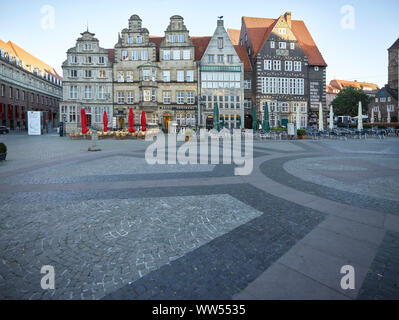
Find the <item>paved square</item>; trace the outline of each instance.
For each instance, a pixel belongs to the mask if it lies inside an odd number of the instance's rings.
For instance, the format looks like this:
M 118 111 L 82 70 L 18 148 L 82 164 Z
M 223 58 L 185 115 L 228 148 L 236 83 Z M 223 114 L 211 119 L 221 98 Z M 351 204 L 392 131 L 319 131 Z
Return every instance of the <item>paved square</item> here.
M 0 164 L 0 299 L 399 299 L 399 203 L 396 193 L 398 186 L 399 140 L 394 138 L 362 141 L 254 141 L 254 170 L 250 176 L 234 176 L 234 165 L 148 165 L 143 157 L 148 141 L 98 141 L 102 151 L 97 153 L 86 152 L 90 141 L 73 141 L 53 135 L 30 137 L 20 134 L 0 137 L 8 146 L 7 161 Z M 43 290 L 40 286 L 42 265 L 55 266 L 55 290 Z M 340 287 L 342 265 L 353 265 L 356 273 L 354 290 L 345 290 Z

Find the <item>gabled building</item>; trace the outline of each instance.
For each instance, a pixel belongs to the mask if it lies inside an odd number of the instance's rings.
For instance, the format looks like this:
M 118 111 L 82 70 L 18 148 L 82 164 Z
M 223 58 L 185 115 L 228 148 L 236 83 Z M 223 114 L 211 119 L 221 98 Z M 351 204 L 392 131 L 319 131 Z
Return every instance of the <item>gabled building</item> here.
M 201 95 L 201 100 L 200 125 L 210 129 L 213 127 L 213 117 L 214 105 L 218 105 L 220 117 L 220 122 L 225 124 L 225 128 L 240 128 L 241 119 L 244 119 L 244 64 L 235 47 L 232 43 L 228 34 L 224 27 L 224 21 L 220 18 L 217 22 L 217 27 L 207 46 L 199 64 Z M 245 49 L 241 53 L 245 53 Z
M 66 133 L 79 131 L 81 126 L 81 110 L 85 109 L 89 126 L 101 130 L 103 129 L 103 118 L 104 110 L 107 114 L 108 120 L 110 127 L 113 115 L 112 67 L 114 54 L 113 50 L 101 48 L 98 40 L 95 36 L 95 34 L 88 31 L 81 33 L 81 37 L 77 39 L 75 47 L 71 48 L 67 51 L 67 59 L 62 65 L 64 81 L 63 84 L 63 98 L 60 104 L 60 121 L 66 122 L 64 125 Z
M 239 44 L 245 47 L 250 58 L 254 72 L 254 92 L 258 118 L 263 117 L 265 104 L 269 106 L 270 123 L 273 128 L 296 121 L 296 109 L 300 108 L 302 128 L 316 123 L 320 102 L 326 108 L 325 88 L 326 84 L 326 69 L 327 65 L 303 21 L 292 20 L 291 13 L 287 13 L 275 19 L 243 17 Z
M 176 121 L 179 126 L 195 126 L 197 122 L 197 105 L 198 83 L 197 67 L 195 59 L 195 48 L 189 34 L 189 31 L 184 23 L 183 17 L 175 15 L 170 18 L 170 22 L 165 32 L 165 35 L 159 47 L 159 63 L 160 77 L 158 99 L 158 112 L 159 124 L 166 130 L 170 121 Z
M 117 128 L 124 128 L 127 124 L 130 107 L 134 110 L 135 124 L 139 125 L 142 110 L 146 112 L 148 122 L 157 121 L 156 113 L 158 108 L 157 103 L 158 82 L 160 74 L 159 68 L 157 64 L 157 55 L 156 44 L 150 41 L 149 32 L 147 28 L 143 28 L 142 21 L 138 15 L 132 15 L 129 20 L 128 27 L 122 30 L 118 37 L 118 42 L 115 46 L 115 62 L 113 66 L 114 88 L 114 113 L 117 120 Z

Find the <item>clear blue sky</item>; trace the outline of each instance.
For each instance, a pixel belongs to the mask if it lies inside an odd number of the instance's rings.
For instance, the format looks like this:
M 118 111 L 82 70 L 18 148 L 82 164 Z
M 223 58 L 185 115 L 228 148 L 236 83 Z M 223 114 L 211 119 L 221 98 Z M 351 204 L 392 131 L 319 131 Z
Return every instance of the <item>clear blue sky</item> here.
M 142 18 L 144 27 L 148 28 L 151 35 L 162 35 L 168 24 L 170 16 L 177 14 L 183 16 L 191 35 L 212 35 L 215 28 L 217 15 L 224 15 L 225 26 L 229 28 L 240 28 L 241 16 L 276 18 L 287 11 L 291 11 L 295 20 L 304 20 L 329 66 L 327 72 L 327 81 L 334 78 L 373 82 L 383 86 L 387 81 L 387 49 L 399 36 L 399 2 L 395 0 L 381 0 L 377 1 L 363 0 L 337 0 L 333 1 L 313 0 L 288 0 L 284 1 L 252 0 L 205 0 L 201 1 L 181 0 L 113 0 L 68 0 L 13 0 L 1 2 L 0 37 L 3 41 L 11 40 L 61 72 L 61 64 L 65 60 L 67 48 L 73 47 L 80 33 L 85 30 L 88 21 L 90 31 L 96 33 L 102 47 L 111 48 L 116 44 L 118 32 L 127 27 L 129 17 L 133 14 L 137 14 Z M 355 10 L 355 28 L 351 30 L 341 29 L 341 8 L 346 5 L 351 5 Z M 45 30 L 40 26 L 43 16 L 41 10 L 46 4 L 55 7 L 55 29 Z

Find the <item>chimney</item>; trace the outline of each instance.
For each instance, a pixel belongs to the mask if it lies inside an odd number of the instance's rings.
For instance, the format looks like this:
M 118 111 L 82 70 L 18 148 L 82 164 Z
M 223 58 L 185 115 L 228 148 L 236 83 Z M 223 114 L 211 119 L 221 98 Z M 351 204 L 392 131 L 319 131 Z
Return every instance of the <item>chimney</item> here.
M 292 28 L 292 13 L 290 12 L 286 12 L 284 16 L 286 21 L 290 28 Z

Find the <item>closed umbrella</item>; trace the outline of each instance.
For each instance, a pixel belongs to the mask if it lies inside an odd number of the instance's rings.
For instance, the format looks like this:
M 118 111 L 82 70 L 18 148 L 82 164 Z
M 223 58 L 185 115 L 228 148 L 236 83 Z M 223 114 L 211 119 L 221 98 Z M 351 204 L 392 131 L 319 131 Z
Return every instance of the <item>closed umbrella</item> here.
M 264 117 L 263 121 L 262 128 L 264 131 L 270 131 L 269 117 L 268 104 L 266 101 L 264 108 Z
M 333 108 L 334 107 L 330 106 L 330 116 L 329 127 L 331 131 L 334 129 L 334 117 Z
M 225 118 L 223 114 L 222 117 L 222 128 L 225 128 Z
M 253 110 L 253 122 L 252 127 L 253 125 L 253 131 L 256 132 L 258 128 L 256 127 L 258 126 L 257 121 L 256 107 L 254 107 Z
M 219 110 L 218 105 L 216 102 L 214 107 L 213 122 L 213 129 L 217 130 L 219 133 L 220 129 L 220 125 Z
M 363 130 L 363 118 L 362 103 L 363 102 L 359 101 L 358 114 L 358 127 L 357 125 L 358 130 Z
M 104 132 L 107 132 L 108 130 L 108 119 L 106 111 L 104 111 L 103 118 Z
M 372 112 L 370 122 L 373 124 L 375 120 L 374 109 L 375 108 L 372 108 Z
M 319 131 L 324 131 L 323 113 L 322 103 L 320 103 L 319 106 Z
M 141 123 L 143 133 L 145 130 L 146 132 L 146 115 L 144 111 L 143 110 L 141 117 Z
M 133 133 L 135 132 L 134 125 L 134 116 L 133 111 L 131 108 L 129 111 L 128 124 L 129 122 L 129 132 Z
M 85 110 L 83 107 L 81 110 L 81 120 L 82 130 L 82 134 L 86 134 L 89 130 L 87 127 L 87 119 L 86 115 Z

